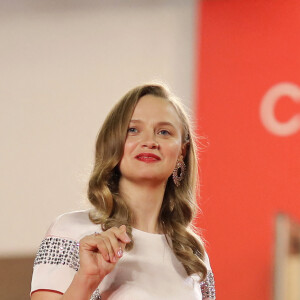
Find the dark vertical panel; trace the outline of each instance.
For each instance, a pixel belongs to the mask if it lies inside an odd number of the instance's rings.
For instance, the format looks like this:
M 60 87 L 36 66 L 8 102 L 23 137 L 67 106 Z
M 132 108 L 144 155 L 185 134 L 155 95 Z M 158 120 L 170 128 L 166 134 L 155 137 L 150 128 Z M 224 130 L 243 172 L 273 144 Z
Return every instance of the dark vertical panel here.
M 11 300 L 30 299 L 30 287 L 32 272 L 34 257 L 17 257 L 15 258 L 0 258 L 0 299 Z

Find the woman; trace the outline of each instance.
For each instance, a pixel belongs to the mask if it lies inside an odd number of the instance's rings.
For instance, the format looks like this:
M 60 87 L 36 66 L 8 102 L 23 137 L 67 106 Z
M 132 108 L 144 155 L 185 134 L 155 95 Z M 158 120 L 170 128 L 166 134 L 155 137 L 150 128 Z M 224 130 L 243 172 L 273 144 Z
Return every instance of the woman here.
M 93 210 L 68 213 L 61 216 L 53 223 L 41 245 L 34 264 L 31 295 L 31 300 L 78 299 L 109 299 L 113 300 L 160 299 L 215 299 L 214 280 L 202 241 L 193 231 L 191 224 L 196 209 L 195 192 L 197 180 L 197 162 L 193 137 L 187 118 L 180 104 L 164 86 L 156 84 L 150 84 L 137 87 L 127 93 L 115 106 L 106 119 L 99 133 L 96 145 L 95 166 L 89 182 L 88 197 L 94 208 Z

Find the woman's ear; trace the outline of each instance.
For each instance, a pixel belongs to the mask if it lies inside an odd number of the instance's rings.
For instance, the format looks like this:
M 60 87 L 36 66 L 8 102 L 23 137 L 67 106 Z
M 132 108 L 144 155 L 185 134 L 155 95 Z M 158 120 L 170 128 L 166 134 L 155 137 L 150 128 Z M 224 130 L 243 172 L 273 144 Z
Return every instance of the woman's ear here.
M 182 144 L 181 150 L 181 154 L 183 157 L 184 158 L 185 158 L 187 151 L 188 145 L 189 147 L 189 142 L 186 142 Z

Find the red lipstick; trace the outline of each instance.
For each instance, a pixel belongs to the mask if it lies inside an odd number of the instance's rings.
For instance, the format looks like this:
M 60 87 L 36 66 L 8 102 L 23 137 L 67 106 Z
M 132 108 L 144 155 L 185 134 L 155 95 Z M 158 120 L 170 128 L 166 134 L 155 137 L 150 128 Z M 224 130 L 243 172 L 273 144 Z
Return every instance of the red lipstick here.
M 152 153 L 142 153 L 138 154 L 135 158 L 139 160 L 139 161 L 148 162 L 146 163 L 156 162 L 160 160 L 161 160 L 160 157 Z

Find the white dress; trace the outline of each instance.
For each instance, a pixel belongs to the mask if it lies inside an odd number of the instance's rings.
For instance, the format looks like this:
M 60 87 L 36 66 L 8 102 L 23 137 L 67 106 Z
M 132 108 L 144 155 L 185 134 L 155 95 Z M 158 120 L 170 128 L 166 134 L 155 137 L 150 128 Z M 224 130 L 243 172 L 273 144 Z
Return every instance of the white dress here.
M 107 275 L 93 294 L 91 299 L 128 300 L 141 300 L 196 299 L 215 299 L 215 292 L 214 279 L 207 254 L 204 259 L 208 269 L 208 275 L 205 281 L 199 283 L 197 275 L 188 276 L 184 268 L 176 257 L 168 244 L 164 235 L 148 233 L 133 228 L 132 233 L 134 241 L 134 246 L 132 250 L 125 252 L 112 272 Z M 100 226 L 91 222 L 88 216 L 89 210 L 67 213 L 59 216 L 50 227 L 38 251 L 34 264 L 31 288 L 31 293 L 38 290 L 49 290 L 64 293 L 68 288 L 79 267 L 79 240 L 85 236 L 101 231 Z

